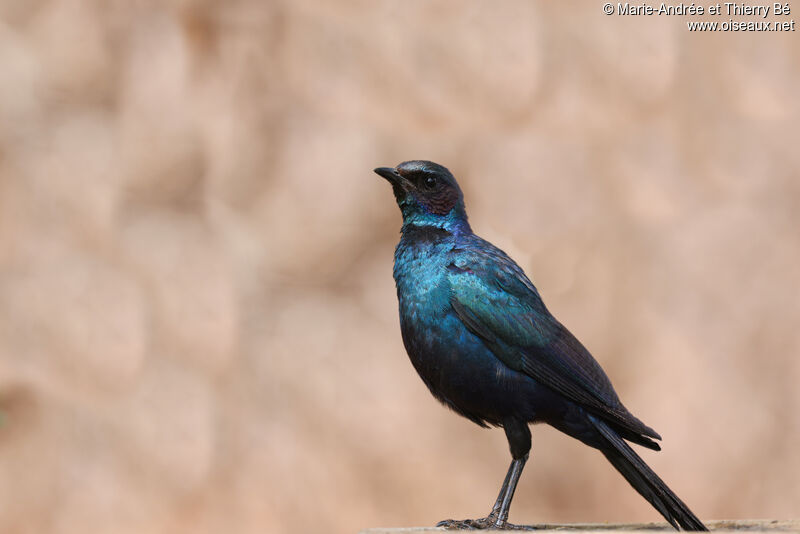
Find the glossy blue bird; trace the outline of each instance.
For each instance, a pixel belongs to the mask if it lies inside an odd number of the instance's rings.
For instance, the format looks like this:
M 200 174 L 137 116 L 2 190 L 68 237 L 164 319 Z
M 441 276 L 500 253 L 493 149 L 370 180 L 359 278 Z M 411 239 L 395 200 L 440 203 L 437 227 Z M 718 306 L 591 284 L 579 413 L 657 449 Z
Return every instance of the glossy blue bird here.
M 513 460 L 489 516 L 477 520 L 443 521 L 438 525 L 453 528 L 515 528 L 508 521 L 510 503 L 531 447 L 530 423 L 544 422 L 594 448 L 599 449 L 628 482 L 677 529 L 706 530 L 705 526 L 628 445 L 628 441 L 656 450 L 661 450 L 655 440 L 661 437 L 629 412 L 620 401 L 606 374 L 584 346 L 548 312 L 537 290 L 519 266 L 501 250 L 473 233 L 469 225 L 462 193 L 453 175 L 444 166 L 428 161 L 407 161 L 394 168 L 378 168 L 374 171 L 390 183 L 403 216 L 402 237 L 396 249 L 394 268 L 403 343 L 414 367 L 433 395 L 453 410 L 481 426 L 499 426 L 505 430 Z

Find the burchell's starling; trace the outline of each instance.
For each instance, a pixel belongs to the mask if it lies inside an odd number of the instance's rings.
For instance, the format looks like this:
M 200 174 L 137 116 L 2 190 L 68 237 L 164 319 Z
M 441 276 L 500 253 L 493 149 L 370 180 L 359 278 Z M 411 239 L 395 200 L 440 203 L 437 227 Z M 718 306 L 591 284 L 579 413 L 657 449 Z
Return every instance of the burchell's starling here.
M 705 526 L 629 446 L 626 440 L 659 451 L 658 434 L 630 413 L 621 403 L 604 371 L 582 344 L 548 312 L 538 292 L 521 268 L 504 252 L 473 233 L 467 219 L 462 193 L 453 175 L 445 167 L 429 161 L 407 161 L 394 168 L 376 168 L 375 172 L 389 181 L 403 216 L 402 237 L 395 251 L 394 275 L 398 297 L 402 338 L 412 364 L 435 397 L 461 415 L 481 426 L 503 426 L 513 459 L 490 515 L 482 519 L 461 521 L 447 520 L 438 525 L 453 528 L 513 528 L 507 521 L 511 500 L 531 447 L 530 423 L 544 422 L 594 448 L 599 449 L 628 482 L 677 529 L 706 530 Z

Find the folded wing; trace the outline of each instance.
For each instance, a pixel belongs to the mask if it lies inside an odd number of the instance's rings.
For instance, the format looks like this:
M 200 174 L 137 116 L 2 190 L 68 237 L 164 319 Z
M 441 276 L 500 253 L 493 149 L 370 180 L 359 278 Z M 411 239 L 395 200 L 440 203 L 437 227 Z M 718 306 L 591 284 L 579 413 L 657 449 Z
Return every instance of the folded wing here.
M 493 353 L 510 368 L 526 374 L 538 382 L 558 392 L 616 427 L 625 438 L 651 448 L 658 449 L 658 445 L 647 438 L 661 439 L 658 434 L 631 414 L 620 402 L 607 376 L 585 347 L 562 325 L 546 309 L 536 289 L 523 272 L 506 254 L 485 242 L 471 251 L 459 250 L 449 266 L 449 280 L 451 288 L 451 305 L 455 313 L 474 334 L 481 338 Z

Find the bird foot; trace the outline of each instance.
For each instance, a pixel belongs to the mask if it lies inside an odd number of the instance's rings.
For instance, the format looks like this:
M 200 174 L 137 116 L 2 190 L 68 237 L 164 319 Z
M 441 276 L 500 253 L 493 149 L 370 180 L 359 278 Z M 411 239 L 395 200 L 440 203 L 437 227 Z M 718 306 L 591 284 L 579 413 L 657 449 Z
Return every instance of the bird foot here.
M 512 524 L 505 521 L 501 521 L 496 517 L 491 515 L 484 518 L 477 519 L 455 520 L 450 519 L 441 521 L 435 526 L 442 527 L 448 530 L 536 530 L 529 526 Z

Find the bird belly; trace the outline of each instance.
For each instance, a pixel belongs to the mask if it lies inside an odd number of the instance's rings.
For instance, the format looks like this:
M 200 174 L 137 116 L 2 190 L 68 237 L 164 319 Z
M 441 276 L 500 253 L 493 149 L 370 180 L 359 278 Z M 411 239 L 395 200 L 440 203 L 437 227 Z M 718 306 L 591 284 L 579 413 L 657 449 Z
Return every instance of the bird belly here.
M 457 317 L 449 314 L 439 321 L 424 321 L 418 315 L 416 321 L 401 321 L 404 342 L 411 361 L 420 376 L 435 397 L 462 415 L 481 425 L 502 425 L 503 421 L 511 417 L 533 423 L 544 414 L 539 408 L 553 406 L 550 390 L 541 386 L 531 378 L 509 368 L 493 355 L 480 339 L 466 329 Z

